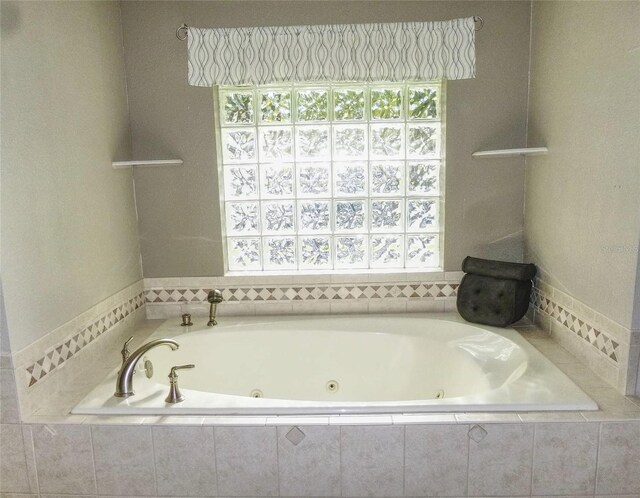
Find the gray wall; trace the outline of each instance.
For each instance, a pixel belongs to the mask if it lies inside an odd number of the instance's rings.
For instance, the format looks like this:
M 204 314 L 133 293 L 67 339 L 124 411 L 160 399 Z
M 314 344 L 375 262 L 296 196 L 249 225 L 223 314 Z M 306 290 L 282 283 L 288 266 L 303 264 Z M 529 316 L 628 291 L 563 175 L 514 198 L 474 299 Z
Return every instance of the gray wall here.
M 1 233 L 4 294 L 11 344 L 14 353 L 141 277 L 131 171 L 111 169 L 111 160 L 130 156 L 130 140 L 119 4 L 114 2 L 8 2 L 2 1 L 2 93 L 2 190 L 1 209 L 3 214 Z
M 632 326 L 640 225 L 640 35 L 640 3 L 636 2 L 535 2 L 533 12 L 533 38 L 528 142 L 530 146 L 548 145 L 550 155 L 527 160 L 526 197 L 526 240 L 528 255 L 550 276 L 550 283 L 625 326 Z
M 134 158 L 141 159 L 178 157 L 184 160 L 183 167 L 143 169 L 134 172 L 139 216 L 139 231 L 145 277 L 221 275 L 223 271 L 211 89 L 191 87 L 187 85 L 186 42 L 177 41 L 174 32 L 183 22 L 193 26 L 224 27 L 264 25 L 433 20 L 479 15 L 485 19 L 485 27 L 477 36 L 477 79 L 449 82 L 447 90 L 447 161 L 445 263 L 447 270 L 459 270 L 461 260 L 468 254 L 520 261 L 522 253 L 524 167 L 522 159 L 472 160 L 471 153 L 475 150 L 524 146 L 525 139 L 529 52 L 530 2 L 406 2 L 238 1 L 216 2 L 146 2 L 129 1 L 121 3 Z

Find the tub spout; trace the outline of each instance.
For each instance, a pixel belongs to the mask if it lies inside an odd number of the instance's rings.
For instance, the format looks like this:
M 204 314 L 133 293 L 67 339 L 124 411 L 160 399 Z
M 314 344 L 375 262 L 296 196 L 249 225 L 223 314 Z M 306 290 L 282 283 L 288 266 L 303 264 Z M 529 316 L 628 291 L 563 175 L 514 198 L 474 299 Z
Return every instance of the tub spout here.
M 179 344 L 173 340 L 169 339 L 158 339 L 147 343 L 141 346 L 130 355 L 123 364 L 118 374 L 116 384 L 116 390 L 113 396 L 124 398 L 134 395 L 133 386 L 133 376 L 137 362 L 141 359 L 143 355 L 156 346 L 165 345 L 169 346 L 173 350 L 179 349 Z

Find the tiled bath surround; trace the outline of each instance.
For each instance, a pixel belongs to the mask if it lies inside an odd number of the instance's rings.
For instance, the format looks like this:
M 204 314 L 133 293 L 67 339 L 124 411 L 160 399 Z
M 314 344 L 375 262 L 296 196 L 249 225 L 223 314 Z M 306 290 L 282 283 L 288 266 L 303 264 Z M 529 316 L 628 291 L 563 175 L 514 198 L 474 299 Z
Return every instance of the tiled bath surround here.
M 640 455 L 640 399 L 620 396 L 542 331 L 527 326 L 519 331 L 600 403 L 601 412 L 411 414 L 363 416 L 263 417 L 41 417 L 28 424 L 2 424 L 3 457 L 0 462 L 0 490 L 5 498 L 18 493 L 51 498 L 55 495 L 80 496 L 326 496 L 417 496 L 484 497 L 493 496 L 640 497 L 640 477 L 636 471 Z
M 41 406 L 46 404 L 49 397 L 60 395 L 61 390 L 67 393 L 83 390 L 96 382 L 112 370 L 122 344 L 137 328 L 144 316 L 143 282 L 140 280 L 94 306 L 72 320 L 57 328 L 26 348 L 12 354 L 12 367 L 20 405 L 23 415 L 29 415 Z M 132 347 L 140 341 L 138 336 Z
M 548 284 L 542 279 L 537 279 L 532 293 L 530 314 L 537 325 L 544 330 L 548 331 L 552 337 L 573 354 L 589 366 L 593 371 L 623 394 L 633 394 L 636 390 L 637 375 L 640 355 L 640 330 L 633 330 L 626 328 L 595 311 L 566 293 Z
M 183 313 L 205 316 L 208 312 L 209 306 L 206 300 L 208 290 L 215 288 L 222 290 L 224 302 L 217 306 L 219 315 L 299 314 L 306 313 L 374 313 L 450 311 L 455 309 L 456 293 L 463 272 L 437 272 L 424 274 L 408 273 L 345 275 L 336 274 L 297 276 L 239 276 L 221 277 L 144 279 L 147 319 L 176 317 Z
M 202 496 L 476 496 L 621 496 L 640 497 L 640 478 L 635 468 L 640 460 L 640 399 L 620 396 L 546 334 L 528 326 L 520 331 L 596 400 L 604 410 L 595 412 L 417 414 L 401 415 L 287 417 L 90 417 L 65 415 L 76 400 L 71 396 L 48 400 L 48 407 L 27 418 L 28 423 L 4 419 L 1 427 L 0 494 L 5 498 L 17 493 L 29 496 Z M 69 366 L 88 372 L 83 359 L 97 360 L 90 352 L 96 348 L 112 363 L 126 333 L 116 332 L 123 324 L 118 324 L 69 361 Z M 57 391 L 56 371 L 28 389 L 43 387 Z M 145 325 L 137 334 L 140 341 L 159 321 Z
M 9 450 L 1 462 L 2 493 L 30 493 L 42 497 L 57 494 L 76 496 L 347 496 L 449 496 L 453 497 L 524 496 L 625 496 L 637 498 L 640 494 L 640 478 L 635 467 L 640 459 L 640 421 L 592 422 L 573 420 L 526 423 L 516 418 L 498 422 L 468 422 L 445 415 L 431 417 L 395 416 L 392 423 L 375 425 L 337 425 L 315 421 L 308 425 L 301 419 L 282 420 L 282 424 L 265 425 L 262 419 L 249 426 L 217 425 L 212 420 L 175 425 L 15 424 L 2 425 L 3 446 Z M 298 438 L 288 437 L 294 431 Z

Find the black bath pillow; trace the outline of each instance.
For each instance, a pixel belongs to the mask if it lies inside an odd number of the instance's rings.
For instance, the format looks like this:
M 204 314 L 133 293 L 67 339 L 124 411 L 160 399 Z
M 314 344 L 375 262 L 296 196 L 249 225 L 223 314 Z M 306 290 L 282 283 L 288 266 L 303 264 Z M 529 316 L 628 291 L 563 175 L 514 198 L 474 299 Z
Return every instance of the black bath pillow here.
M 467 257 L 463 262 L 462 268 L 465 273 L 458 290 L 457 299 L 457 306 L 459 314 L 466 320 L 470 322 L 501 327 L 506 327 L 520 320 L 525 314 L 528 308 L 533 279 L 536 273 L 536 267 L 532 264 L 521 264 Z
M 463 261 L 462 266 L 462 270 L 466 273 L 497 278 L 524 281 L 531 281 L 535 276 L 537 270 L 535 264 L 525 264 L 483 259 L 468 256 Z

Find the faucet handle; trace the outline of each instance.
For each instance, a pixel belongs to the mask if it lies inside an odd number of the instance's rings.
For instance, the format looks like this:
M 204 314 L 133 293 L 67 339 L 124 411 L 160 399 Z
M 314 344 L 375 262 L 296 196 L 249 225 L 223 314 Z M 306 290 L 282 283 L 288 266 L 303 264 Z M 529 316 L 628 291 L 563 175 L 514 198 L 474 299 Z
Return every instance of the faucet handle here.
M 183 369 L 190 369 L 195 368 L 195 364 L 184 364 L 186 365 L 173 366 L 170 371 L 169 377 L 170 379 L 177 378 L 177 375 L 176 370 Z
M 173 366 L 170 371 L 169 377 L 170 383 L 170 390 L 168 395 L 164 402 L 174 404 L 182 401 L 186 398 L 181 393 L 178 386 L 178 376 L 176 371 L 180 369 L 190 369 L 195 368 L 195 364 L 187 364 L 183 365 Z
M 133 340 L 134 336 L 132 336 L 124 343 L 123 348 L 121 351 L 122 361 L 123 365 L 126 362 L 130 355 L 130 350 L 129 352 L 128 346 L 132 340 Z

